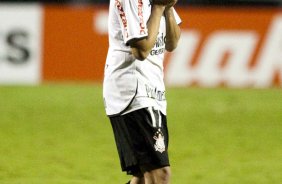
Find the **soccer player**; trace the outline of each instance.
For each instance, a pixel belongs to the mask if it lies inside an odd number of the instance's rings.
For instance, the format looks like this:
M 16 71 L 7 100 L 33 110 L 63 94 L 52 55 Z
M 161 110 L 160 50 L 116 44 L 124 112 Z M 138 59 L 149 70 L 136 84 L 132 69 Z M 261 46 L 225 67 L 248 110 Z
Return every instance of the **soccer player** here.
M 179 25 L 181 21 L 174 8 L 173 8 L 178 0 L 110 0 L 108 29 L 109 27 L 109 47 L 105 70 L 103 89 L 103 94 L 106 112 L 110 119 L 113 130 L 121 165 L 121 169 L 134 177 L 127 183 L 134 184 L 168 184 L 170 180 L 170 165 L 168 155 L 168 135 L 166 113 L 166 104 L 163 66 L 163 62 L 165 50 L 171 52 L 176 48 L 180 35 L 180 30 Z

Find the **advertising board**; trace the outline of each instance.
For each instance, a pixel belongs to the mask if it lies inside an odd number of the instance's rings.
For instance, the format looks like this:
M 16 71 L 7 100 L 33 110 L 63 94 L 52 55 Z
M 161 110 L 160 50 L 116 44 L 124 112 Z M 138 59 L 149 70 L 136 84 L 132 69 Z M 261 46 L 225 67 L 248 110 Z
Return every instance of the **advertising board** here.
M 282 86 L 282 9 L 277 8 L 227 7 L 176 7 L 178 12 L 183 21 L 181 25 L 182 33 L 178 47 L 173 53 L 166 53 L 165 62 L 165 80 L 168 86 L 188 86 L 215 87 L 222 86 L 239 88 L 250 87 L 260 88 L 276 86 Z M 107 31 L 108 27 L 107 22 L 108 11 L 107 6 L 85 6 L 79 7 L 50 5 L 46 6 L 32 5 L 8 5 L 0 4 L 0 83 L 28 83 L 35 84 L 46 81 L 92 81 L 101 83 L 103 79 L 104 64 L 107 56 L 108 40 Z
M 1 4 L 0 9 L 0 84 L 38 84 L 41 79 L 41 42 L 42 37 L 41 33 L 42 25 L 42 8 L 38 5 L 21 5 Z

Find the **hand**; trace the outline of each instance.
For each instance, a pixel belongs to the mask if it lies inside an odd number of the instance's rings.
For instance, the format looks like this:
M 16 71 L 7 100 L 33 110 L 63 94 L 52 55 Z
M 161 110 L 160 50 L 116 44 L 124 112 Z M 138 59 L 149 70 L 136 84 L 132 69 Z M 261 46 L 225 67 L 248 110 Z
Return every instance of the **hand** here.
M 167 7 L 171 7 L 175 5 L 177 2 L 177 0 L 153 0 L 153 4 L 156 5 L 162 5 Z
M 171 4 L 170 2 L 166 7 L 166 9 L 170 9 L 172 7 L 176 4 L 178 0 L 171 0 Z

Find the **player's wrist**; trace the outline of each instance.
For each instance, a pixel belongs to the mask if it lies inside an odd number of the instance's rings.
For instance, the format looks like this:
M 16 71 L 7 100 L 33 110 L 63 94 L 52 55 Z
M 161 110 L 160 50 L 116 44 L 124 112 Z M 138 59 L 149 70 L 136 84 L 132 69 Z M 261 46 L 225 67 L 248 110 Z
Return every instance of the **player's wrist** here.
M 152 9 L 152 11 L 157 11 L 163 13 L 165 10 L 166 6 L 165 5 L 157 4 L 153 4 Z
M 168 15 L 173 13 L 173 6 L 169 7 L 167 6 L 165 9 L 165 14 Z

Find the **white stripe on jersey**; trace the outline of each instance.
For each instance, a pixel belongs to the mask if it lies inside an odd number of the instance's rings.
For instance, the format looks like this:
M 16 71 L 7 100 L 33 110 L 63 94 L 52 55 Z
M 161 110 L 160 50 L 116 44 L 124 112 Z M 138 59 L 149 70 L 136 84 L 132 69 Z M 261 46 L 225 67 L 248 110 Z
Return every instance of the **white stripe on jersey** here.
M 159 110 L 157 110 L 159 118 L 158 117 L 159 121 L 159 128 L 163 127 L 162 126 L 162 118 Z
M 156 122 L 156 118 L 153 111 L 153 107 L 148 107 L 148 110 L 151 116 L 152 122 L 153 127 L 157 127 Z

